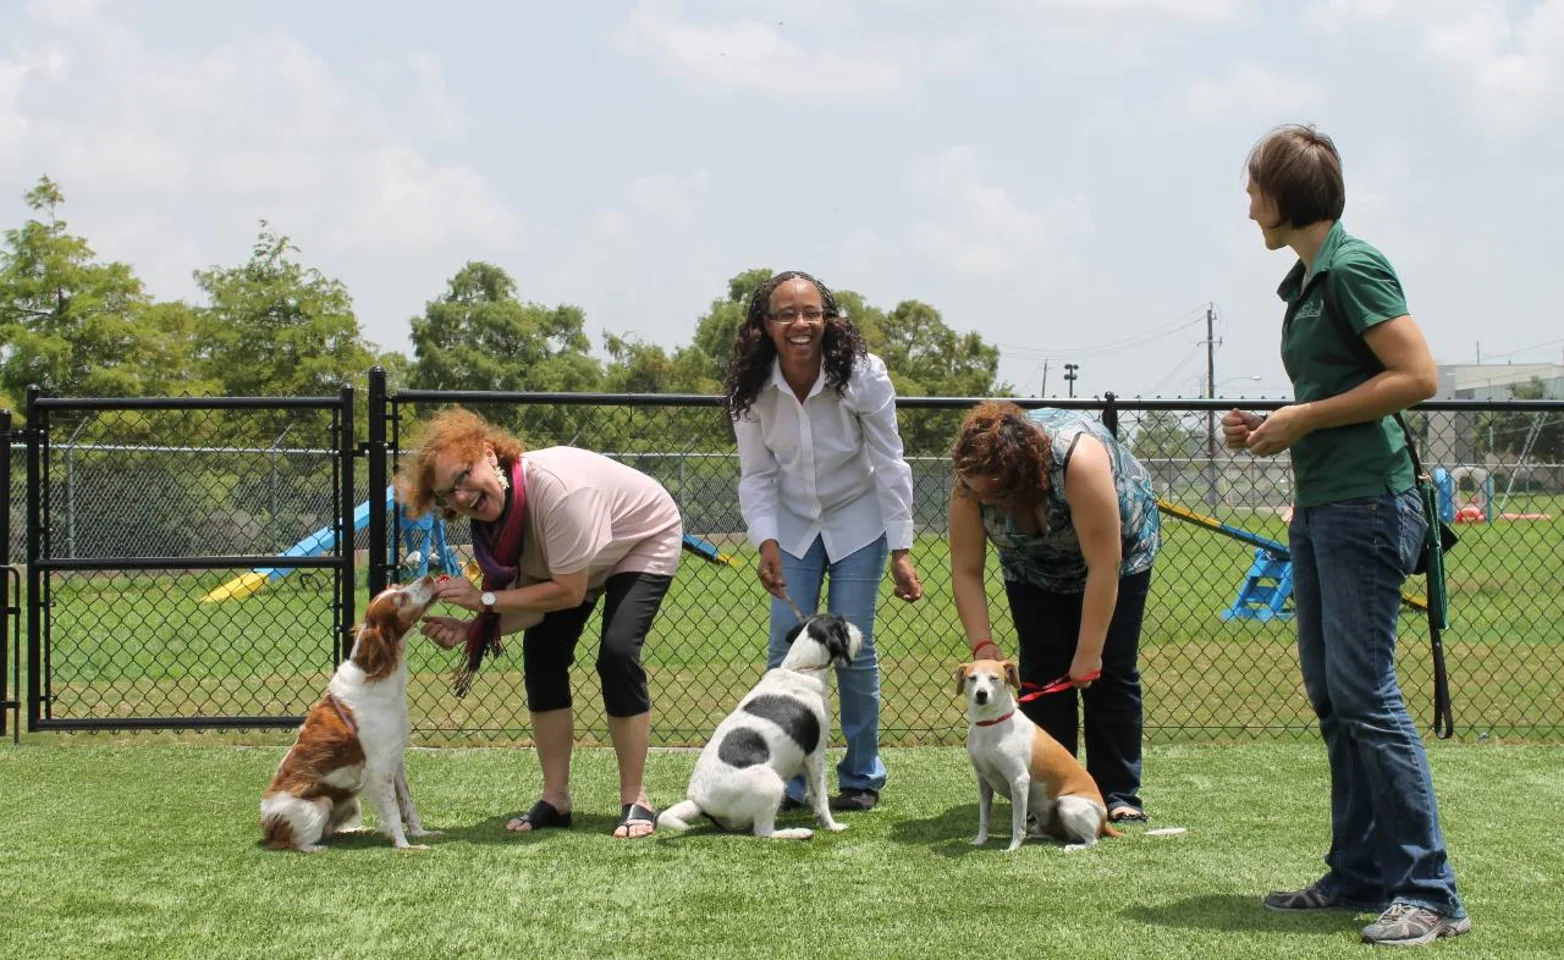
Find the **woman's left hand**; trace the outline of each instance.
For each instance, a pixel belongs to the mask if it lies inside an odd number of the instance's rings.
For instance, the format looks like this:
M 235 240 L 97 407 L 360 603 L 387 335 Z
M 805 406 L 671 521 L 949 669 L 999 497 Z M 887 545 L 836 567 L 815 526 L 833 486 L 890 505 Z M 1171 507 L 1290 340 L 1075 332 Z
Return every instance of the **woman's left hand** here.
M 1102 668 L 1102 659 L 1100 654 L 1092 657 L 1085 657 L 1077 653 L 1071 664 L 1068 676 L 1073 686 L 1082 689 L 1090 687 L 1095 675 L 1099 674 Z
M 475 612 L 481 610 L 480 591 L 473 583 L 464 576 L 454 576 L 449 579 L 437 584 L 433 593 L 435 600 L 448 602 L 467 610 Z
M 915 602 L 923 596 L 923 586 L 910 556 L 904 552 L 895 556 L 892 562 L 892 573 L 895 586 L 895 594 L 898 598 L 908 602 Z
M 1311 431 L 1308 412 L 1303 404 L 1296 404 L 1278 409 L 1263 420 L 1260 425 L 1249 432 L 1247 440 L 1247 449 L 1255 455 L 1266 456 L 1277 454 L 1289 449 Z

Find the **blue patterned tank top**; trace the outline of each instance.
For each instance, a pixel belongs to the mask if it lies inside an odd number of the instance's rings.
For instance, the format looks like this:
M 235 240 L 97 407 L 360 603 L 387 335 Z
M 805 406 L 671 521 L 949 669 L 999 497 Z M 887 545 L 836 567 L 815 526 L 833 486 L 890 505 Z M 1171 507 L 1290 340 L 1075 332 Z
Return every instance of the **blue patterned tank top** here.
M 1067 466 L 1079 437 L 1085 433 L 1101 442 L 1109 453 L 1119 504 L 1122 544 L 1121 577 L 1149 571 L 1160 547 L 1160 520 L 1149 472 L 1098 420 L 1087 413 L 1042 407 L 1027 414 L 1030 420 L 1042 427 L 1050 441 L 1051 460 L 1048 485 L 1039 507 L 1046 527 L 1034 535 L 1021 530 L 1009 512 L 986 505 L 981 508 L 986 533 L 997 549 L 1005 579 L 1029 583 L 1053 593 L 1079 593 L 1084 589 L 1087 569 L 1065 495 Z

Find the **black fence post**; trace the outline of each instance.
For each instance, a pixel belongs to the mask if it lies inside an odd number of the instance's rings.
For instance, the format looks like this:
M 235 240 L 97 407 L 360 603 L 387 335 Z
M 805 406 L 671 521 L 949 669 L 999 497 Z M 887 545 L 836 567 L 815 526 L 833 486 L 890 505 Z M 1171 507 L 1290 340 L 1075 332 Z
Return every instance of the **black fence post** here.
M 386 424 L 388 413 L 385 369 L 377 365 L 370 370 L 368 378 L 368 441 L 366 449 L 368 461 L 367 474 L 370 497 L 368 515 L 368 559 L 367 564 L 368 594 L 373 597 L 386 587 L 390 580 L 390 553 L 387 542 L 388 510 L 384 494 L 387 484 L 387 462 Z
M 11 634 L 12 612 L 11 579 L 16 571 L 10 565 L 10 515 L 11 431 L 12 415 L 9 410 L 0 410 L 0 485 L 0 553 L 0 738 L 6 733 L 7 713 L 13 713 L 12 725 L 14 734 L 19 737 L 19 697 L 12 691 L 12 643 L 20 638 Z
M 338 664 L 351 655 L 355 620 L 356 574 L 355 567 L 356 549 L 354 460 L 356 452 L 354 442 L 354 390 L 352 386 L 343 386 L 340 391 L 338 452 L 340 480 L 339 507 L 337 511 L 337 544 L 340 563 L 337 573 L 338 611 Z M 372 489 L 369 498 L 371 508 L 376 499 Z
M 48 426 L 43 420 L 44 414 L 37 404 L 41 391 L 36 385 L 29 385 L 26 395 L 27 476 L 26 506 L 27 620 L 28 667 L 27 676 L 28 732 L 36 731 L 42 715 L 42 670 L 43 598 L 40 561 L 42 557 L 42 446 Z
M 1116 404 L 1116 395 L 1111 390 L 1104 394 L 1105 401 L 1102 418 L 1104 424 L 1112 435 L 1117 439 L 1119 438 L 1118 411 Z

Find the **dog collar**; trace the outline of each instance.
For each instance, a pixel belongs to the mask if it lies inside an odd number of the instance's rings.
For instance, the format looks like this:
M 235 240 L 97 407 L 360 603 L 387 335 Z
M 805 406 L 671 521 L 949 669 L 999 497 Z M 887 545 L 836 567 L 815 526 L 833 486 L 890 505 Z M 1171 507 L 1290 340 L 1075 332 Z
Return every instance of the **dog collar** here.
M 1009 719 L 1015 714 L 1015 709 L 995 719 L 983 721 L 975 721 L 977 726 L 985 727 L 999 724 Z

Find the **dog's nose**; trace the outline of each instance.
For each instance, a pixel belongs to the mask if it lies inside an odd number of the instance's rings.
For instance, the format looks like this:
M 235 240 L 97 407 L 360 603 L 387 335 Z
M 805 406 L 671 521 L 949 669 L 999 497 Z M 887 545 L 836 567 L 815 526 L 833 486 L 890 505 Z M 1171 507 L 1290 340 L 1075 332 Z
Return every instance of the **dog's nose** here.
M 981 705 L 986 703 L 988 699 L 988 692 L 985 690 L 979 690 L 975 692 L 974 698 L 977 703 Z

